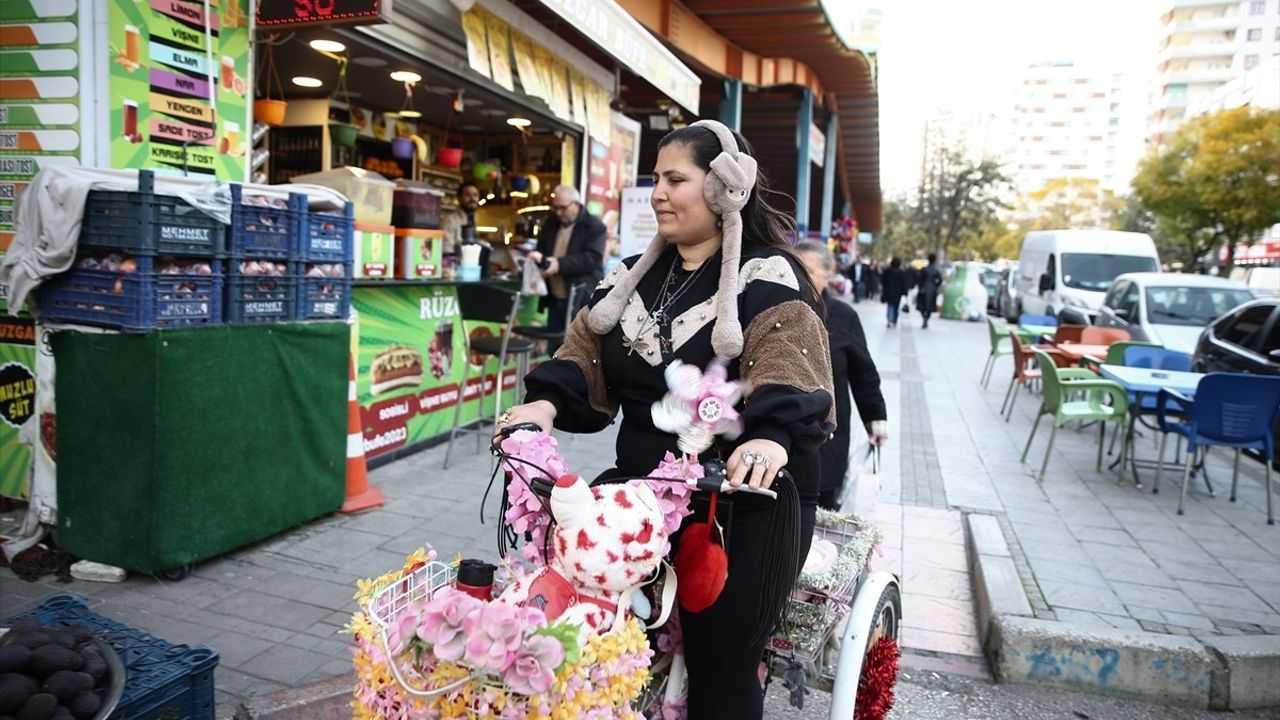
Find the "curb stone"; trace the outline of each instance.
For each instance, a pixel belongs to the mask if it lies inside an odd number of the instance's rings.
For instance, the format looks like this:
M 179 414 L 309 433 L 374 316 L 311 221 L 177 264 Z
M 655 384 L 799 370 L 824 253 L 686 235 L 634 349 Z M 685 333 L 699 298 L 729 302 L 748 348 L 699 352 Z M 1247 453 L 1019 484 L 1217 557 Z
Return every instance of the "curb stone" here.
M 1262 635 L 1217 638 L 1204 642 L 1190 637 L 1135 631 L 1098 629 L 1035 618 L 995 516 L 972 513 L 966 515 L 969 555 L 980 640 L 997 681 L 1057 685 L 1214 710 L 1228 710 L 1280 706 L 1280 688 L 1274 680 L 1280 675 L 1280 636 Z
M 351 716 L 352 691 L 355 685 L 354 675 L 346 674 L 310 684 L 247 698 L 242 702 L 235 715 L 235 720 L 349 720 Z

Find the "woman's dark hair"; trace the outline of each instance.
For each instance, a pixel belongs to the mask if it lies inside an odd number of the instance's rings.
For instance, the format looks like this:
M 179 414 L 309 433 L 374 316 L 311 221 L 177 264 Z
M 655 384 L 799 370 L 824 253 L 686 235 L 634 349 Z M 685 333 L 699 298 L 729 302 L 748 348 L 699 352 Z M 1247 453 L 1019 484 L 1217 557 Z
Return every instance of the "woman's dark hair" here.
M 902 263 L 899 257 L 893 257 L 890 263 L 890 267 L 895 269 L 900 267 Z
M 825 317 L 825 308 L 821 296 L 808 280 L 807 272 L 787 237 L 800 239 L 795 219 L 769 203 L 769 197 L 774 195 L 786 197 L 785 193 L 772 190 L 764 169 L 758 168 L 756 184 L 740 214 L 743 222 L 742 244 L 743 250 L 766 247 L 780 250 L 796 271 L 801 283 L 808 287 L 811 302 L 821 317 Z M 681 145 L 689 149 L 696 165 L 706 172 L 711 173 L 711 162 L 724 150 L 717 135 L 705 127 L 691 125 L 670 132 L 658 142 L 658 151 L 670 145 Z M 730 129 L 740 152 L 754 156 L 753 147 L 739 132 Z
M 793 218 L 774 207 L 769 201 L 769 196 L 786 194 L 771 189 L 766 174 L 762 168 L 757 171 L 756 185 L 741 213 L 743 224 L 743 249 L 765 246 L 791 251 L 788 235 L 798 237 L 796 222 Z M 659 141 L 658 150 L 673 144 L 682 145 L 690 149 L 694 162 L 707 173 L 711 172 L 711 163 L 723 150 L 717 135 L 705 127 L 688 126 L 670 132 Z M 739 132 L 731 130 L 740 151 L 754 156 L 753 147 Z

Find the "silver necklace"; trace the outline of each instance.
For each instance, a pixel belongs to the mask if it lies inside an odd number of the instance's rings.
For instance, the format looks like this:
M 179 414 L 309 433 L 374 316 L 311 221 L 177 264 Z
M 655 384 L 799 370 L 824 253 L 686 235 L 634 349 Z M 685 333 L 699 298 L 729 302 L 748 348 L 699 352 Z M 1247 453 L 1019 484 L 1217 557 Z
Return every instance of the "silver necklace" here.
M 646 316 L 634 337 L 630 338 L 623 336 L 623 345 L 628 351 L 628 356 L 635 352 L 647 352 L 650 347 L 648 342 L 644 338 L 645 330 L 659 325 L 666 320 L 666 313 L 682 295 L 686 293 L 708 264 L 705 260 L 696 270 L 692 272 L 672 294 L 668 295 L 668 291 L 674 278 L 676 263 L 681 261 L 678 251 L 658 293 L 659 305 Z

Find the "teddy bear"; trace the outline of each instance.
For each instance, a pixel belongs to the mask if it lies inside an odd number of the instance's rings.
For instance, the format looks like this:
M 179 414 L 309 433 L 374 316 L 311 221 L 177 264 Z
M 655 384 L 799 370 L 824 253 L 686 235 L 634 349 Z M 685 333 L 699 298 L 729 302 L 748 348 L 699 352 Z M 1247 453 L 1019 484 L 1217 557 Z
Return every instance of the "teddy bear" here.
M 579 624 L 584 637 L 588 631 L 600 634 L 610 631 L 619 611 L 619 603 L 629 596 L 628 592 L 652 576 L 659 565 L 668 539 L 663 515 L 655 492 L 645 484 L 604 484 L 593 487 L 576 475 L 562 474 L 551 493 L 550 508 L 556 523 L 552 538 L 551 555 L 546 566 L 513 582 L 498 598 L 497 602 L 541 608 L 549 620 Z

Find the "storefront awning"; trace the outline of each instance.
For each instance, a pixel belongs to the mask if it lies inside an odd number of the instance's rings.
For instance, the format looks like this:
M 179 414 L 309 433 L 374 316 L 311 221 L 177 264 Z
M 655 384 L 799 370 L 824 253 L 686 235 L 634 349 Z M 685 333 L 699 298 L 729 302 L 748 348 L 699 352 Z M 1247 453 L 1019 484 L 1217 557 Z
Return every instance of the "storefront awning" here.
M 882 225 L 879 163 L 878 100 L 874 55 L 848 47 L 834 28 L 822 0 L 620 0 L 641 23 L 707 69 L 753 86 L 802 85 L 814 90 L 817 101 L 828 104 L 839 114 L 841 181 L 861 231 L 877 232 Z M 772 142 L 769 138 L 751 138 L 757 145 Z M 778 137 L 778 142 L 795 142 L 789 137 Z
M 613 0 L 539 0 L 625 67 L 646 80 L 669 98 L 695 115 L 699 114 L 699 77 L 676 58 L 659 39 L 655 37 Z

